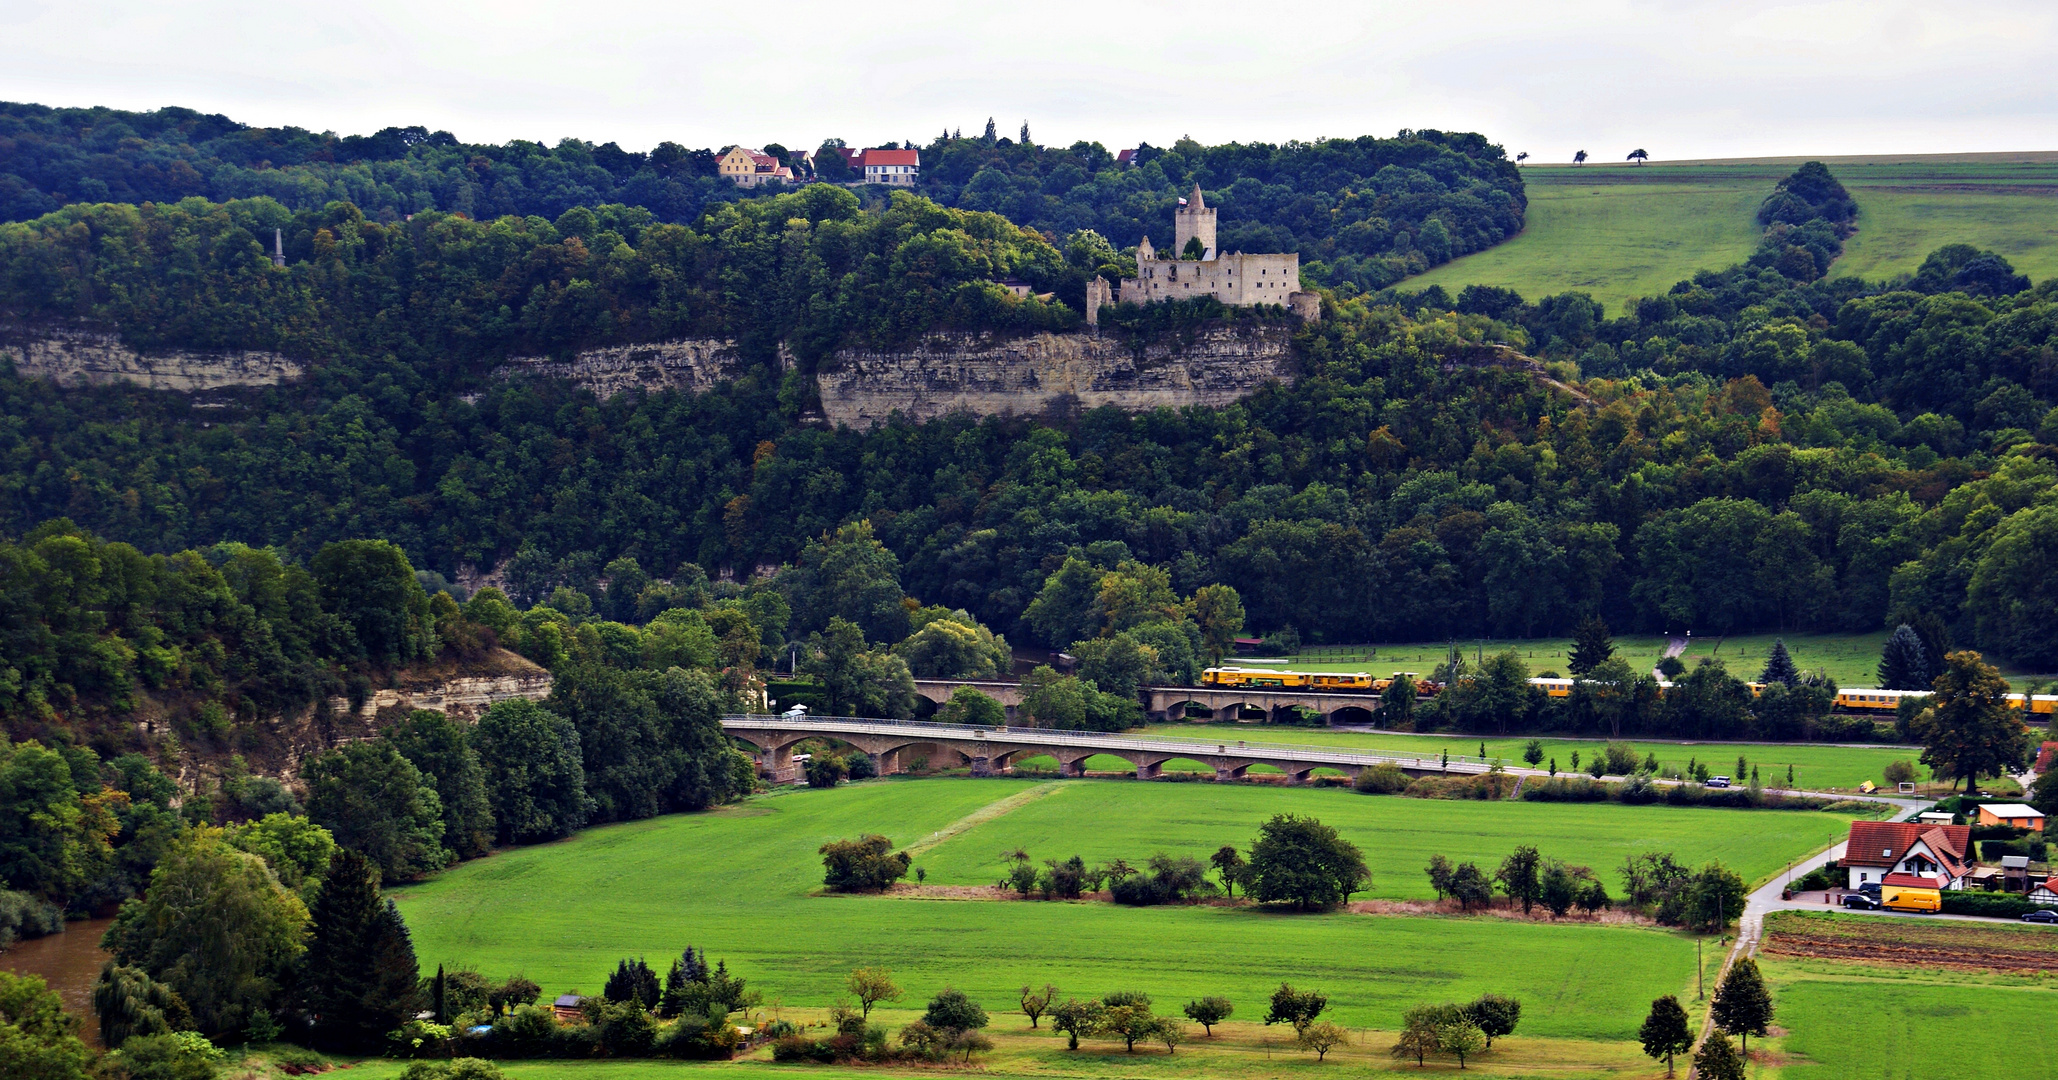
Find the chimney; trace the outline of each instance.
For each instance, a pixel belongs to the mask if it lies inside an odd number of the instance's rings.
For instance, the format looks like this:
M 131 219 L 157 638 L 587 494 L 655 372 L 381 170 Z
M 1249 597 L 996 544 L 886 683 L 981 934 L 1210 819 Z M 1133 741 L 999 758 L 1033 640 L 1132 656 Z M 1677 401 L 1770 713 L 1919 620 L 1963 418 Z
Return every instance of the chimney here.
M 287 264 L 283 251 L 282 230 L 275 228 L 275 249 L 271 259 L 274 266 L 283 267 Z

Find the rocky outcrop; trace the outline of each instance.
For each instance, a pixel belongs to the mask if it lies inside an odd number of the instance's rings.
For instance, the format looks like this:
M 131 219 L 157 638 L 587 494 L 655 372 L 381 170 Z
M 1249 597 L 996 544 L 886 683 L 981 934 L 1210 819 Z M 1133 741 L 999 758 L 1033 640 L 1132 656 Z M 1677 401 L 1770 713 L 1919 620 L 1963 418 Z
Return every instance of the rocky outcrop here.
M 915 421 L 962 411 L 977 415 L 1034 414 L 1072 406 L 1088 409 L 1108 405 L 1131 411 L 1192 405 L 1220 406 L 1239 400 L 1270 381 L 1290 381 L 1296 372 L 1289 325 L 1276 324 L 1223 325 L 1188 335 L 1169 335 L 1138 350 L 1124 338 L 1083 333 L 1003 337 L 969 334 L 933 335 L 915 348 L 891 351 L 839 350 L 817 375 L 823 411 L 832 423 L 861 428 L 874 426 L 896 411 Z
M 703 391 L 741 374 L 747 366 L 733 339 L 683 339 L 645 344 L 609 346 L 582 350 L 569 360 L 557 360 L 546 357 L 514 357 L 495 372 L 501 377 L 528 376 L 563 379 L 576 383 L 604 399 L 630 389 Z
M 99 385 L 126 382 L 148 389 L 194 392 L 234 387 L 274 385 L 300 377 L 304 370 L 300 364 L 277 353 L 251 350 L 132 349 L 112 333 L 73 327 L 0 330 L 0 353 L 12 354 L 19 374 L 69 385 Z

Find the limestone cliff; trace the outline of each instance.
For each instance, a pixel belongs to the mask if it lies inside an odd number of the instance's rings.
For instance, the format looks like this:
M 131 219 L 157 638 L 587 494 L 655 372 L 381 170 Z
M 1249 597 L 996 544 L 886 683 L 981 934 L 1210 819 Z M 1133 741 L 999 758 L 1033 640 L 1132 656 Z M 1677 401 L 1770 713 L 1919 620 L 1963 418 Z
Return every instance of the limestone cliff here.
M 298 378 L 304 372 L 301 365 L 275 352 L 235 350 L 153 349 L 143 353 L 124 344 L 114 333 L 74 327 L 48 327 L 32 329 L 0 329 L 0 354 L 13 355 L 18 373 L 69 385 L 101 385 L 126 381 L 147 389 L 193 392 L 241 386 L 267 386 Z
M 604 399 L 635 387 L 653 391 L 668 389 L 700 392 L 741 374 L 747 365 L 732 339 L 681 339 L 643 344 L 610 346 L 582 350 L 569 360 L 556 360 L 546 357 L 513 357 L 495 373 L 502 377 L 531 376 L 570 380 Z
M 876 425 L 895 411 L 916 421 L 962 411 L 977 415 L 1032 414 L 1073 403 L 1088 409 L 1108 405 L 1131 411 L 1191 405 L 1222 406 L 1241 399 L 1269 381 L 1290 381 L 1296 372 L 1289 326 L 1280 324 L 1230 324 L 1183 336 L 1168 336 L 1138 351 L 1122 338 L 1084 333 L 1003 337 L 969 334 L 933 335 L 913 348 L 891 351 L 843 349 L 823 364 L 817 378 L 824 413 L 832 423 L 862 428 Z

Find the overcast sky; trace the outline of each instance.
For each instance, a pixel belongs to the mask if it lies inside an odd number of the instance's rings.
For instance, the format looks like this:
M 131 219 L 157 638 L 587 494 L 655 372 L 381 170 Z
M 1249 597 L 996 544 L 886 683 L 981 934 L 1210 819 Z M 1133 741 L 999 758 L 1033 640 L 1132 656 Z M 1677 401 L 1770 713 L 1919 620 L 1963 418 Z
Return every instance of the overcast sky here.
M 1009 135 L 1026 119 L 1039 143 L 1166 144 L 1187 133 L 1207 143 L 1380 134 L 1411 126 L 1477 131 L 1538 161 L 1564 160 L 1579 148 L 1611 161 L 1640 146 L 1663 158 L 2058 149 L 2058 0 L 1730 0 L 1365 0 L 1287 4 L 1187 2 L 777 2 L 334 0 L 0 0 L 0 98 L 57 105 L 187 106 L 251 123 L 363 134 L 388 125 L 424 124 L 475 142 L 576 137 L 642 150 L 667 139 L 693 147 L 774 141 L 810 147 L 833 135 L 856 145 L 908 138 L 926 142 L 946 127 L 976 131 L 992 115 Z

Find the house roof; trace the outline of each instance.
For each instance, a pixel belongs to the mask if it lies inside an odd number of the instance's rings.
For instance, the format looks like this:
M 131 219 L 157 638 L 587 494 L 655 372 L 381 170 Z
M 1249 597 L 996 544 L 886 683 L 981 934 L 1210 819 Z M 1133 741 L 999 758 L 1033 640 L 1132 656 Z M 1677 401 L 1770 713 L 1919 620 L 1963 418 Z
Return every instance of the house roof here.
M 1901 822 L 1859 822 L 1852 823 L 1843 863 L 1848 866 L 1875 867 L 1890 867 L 1896 864 L 1919 842 L 1926 844 L 1954 878 L 1962 874 L 1970 838 L 1970 826 Z
M 2031 817 L 2044 817 L 2043 812 L 2025 804 L 2015 803 L 2005 804 L 1985 804 L 1980 808 L 1984 811 L 1998 817 L 2008 818 Z
M 1889 887 L 1939 888 L 1940 884 L 1936 878 L 1906 873 L 1893 873 L 1885 876 L 1882 880 L 1881 885 Z
M 582 996 L 578 994 L 563 994 L 554 1000 L 553 1005 L 557 1007 L 575 1008 L 580 1007 L 583 1000 Z
M 919 150 L 883 149 L 868 149 L 862 152 L 863 163 L 866 167 L 881 166 L 919 166 Z
M 1137 152 L 1134 148 L 1121 150 L 1116 154 L 1115 159 L 1118 164 L 1128 165 L 1132 162 Z

